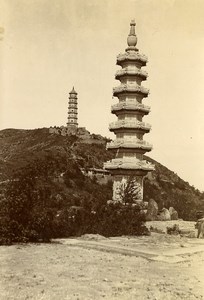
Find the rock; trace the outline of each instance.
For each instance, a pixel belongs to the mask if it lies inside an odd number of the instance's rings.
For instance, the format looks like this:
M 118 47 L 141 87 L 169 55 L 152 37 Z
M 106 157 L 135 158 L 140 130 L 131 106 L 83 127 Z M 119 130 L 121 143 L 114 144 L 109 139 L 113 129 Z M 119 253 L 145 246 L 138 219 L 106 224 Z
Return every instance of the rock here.
M 178 224 L 174 224 L 173 227 L 168 227 L 167 225 L 166 231 L 167 229 L 167 234 L 175 235 L 179 235 L 180 233 L 179 225 Z
M 178 220 L 178 212 L 176 210 L 172 213 L 171 218 L 171 220 Z
M 155 200 L 151 199 L 150 199 L 148 203 L 146 216 L 146 220 L 148 221 L 152 221 L 156 220 L 158 212 L 158 206 Z
M 107 238 L 101 235 L 97 234 L 85 234 L 81 236 L 80 239 L 86 240 L 91 241 L 89 240 L 93 241 L 97 241 L 105 239 L 107 239 Z
M 202 211 L 197 211 L 196 214 L 196 218 L 198 219 L 203 218 L 204 214 L 204 212 Z
M 173 220 L 178 220 L 178 212 L 172 207 L 170 207 L 169 210 L 170 216 L 172 221 Z
M 196 238 L 196 233 L 193 231 L 192 231 L 186 236 L 189 238 Z
M 180 229 L 180 233 L 181 235 L 185 235 L 185 236 L 190 234 L 192 231 L 189 229 Z
M 165 234 L 165 231 L 156 227 L 150 226 L 150 231 L 153 232 L 164 234 Z
M 163 221 L 167 221 L 171 220 L 171 218 L 169 210 L 165 208 L 164 207 L 157 217 L 158 220 Z
M 148 207 L 148 203 L 149 202 L 145 201 L 143 202 L 144 208 L 145 209 L 149 208 Z

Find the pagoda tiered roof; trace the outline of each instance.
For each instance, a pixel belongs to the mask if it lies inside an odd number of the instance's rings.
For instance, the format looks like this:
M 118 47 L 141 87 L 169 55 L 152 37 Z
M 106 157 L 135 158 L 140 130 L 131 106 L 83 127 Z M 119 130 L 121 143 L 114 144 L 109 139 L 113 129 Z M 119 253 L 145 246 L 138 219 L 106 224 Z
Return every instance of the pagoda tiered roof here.
M 127 102 L 120 102 L 111 106 L 111 111 L 113 114 L 117 114 L 118 111 L 138 111 L 143 113 L 144 114 L 148 114 L 150 111 L 150 107 L 140 103 L 134 103 L 130 101 L 125 101 Z
M 137 149 L 144 150 L 144 152 L 151 151 L 152 149 L 152 145 L 145 141 L 141 140 L 127 140 L 123 139 L 125 140 L 119 140 L 121 141 L 116 140 L 109 143 L 107 143 L 107 149 Z
M 110 170 L 121 170 L 119 169 L 126 170 L 137 170 L 150 171 L 154 170 L 154 165 L 144 160 L 139 160 L 135 158 L 130 159 L 114 158 L 116 159 L 112 159 L 112 160 L 105 163 L 104 164 L 105 169 Z
M 151 125 L 147 123 L 139 121 L 132 121 L 124 120 L 120 120 L 115 122 L 110 123 L 109 128 L 110 131 L 114 131 L 118 130 L 123 129 L 137 130 L 147 132 L 149 132 L 151 128 Z
M 130 62 L 137 62 L 141 64 L 141 66 L 146 66 L 146 64 L 148 61 L 148 59 L 146 55 L 141 54 L 137 51 L 130 51 L 132 52 L 127 52 L 122 54 L 122 53 L 117 56 L 117 65 L 123 66 L 124 62 L 132 61 Z
M 68 120 L 74 119 L 77 120 L 77 118 L 78 120 L 77 115 L 71 115 L 73 116 L 68 116 Z
M 116 79 L 120 79 L 121 77 L 128 76 L 133 76 L 142 78 L 144 80 L 147 78 L 148 74 L 147 72 L 141 69 L 137 68 L 133 69 L 130 69 L 127 67 L 117 71 L 115 77 Z
M 143 97 L 147 97 L 149 93 L 149 89 L 146 88 L 138 85 L 133 85 L 121 84 L 120 86 L 113 88 L 113 96 L 116 96 L 123 93 L 134 93 L 143 95 Z

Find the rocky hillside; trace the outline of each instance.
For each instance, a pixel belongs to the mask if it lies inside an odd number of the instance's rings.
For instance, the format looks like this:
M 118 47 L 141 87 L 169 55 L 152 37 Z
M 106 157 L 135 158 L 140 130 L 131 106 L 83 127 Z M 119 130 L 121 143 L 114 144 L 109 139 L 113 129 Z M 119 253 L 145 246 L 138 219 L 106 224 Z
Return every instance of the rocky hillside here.
M 97 135 L 91 135 L 88 144 L 81 139 L 74 136 L 67 137 L 49 133 L 47 128 L 32 130 L 24 130 L 8 129 L 0 131 L 0 183 L 5 182 L 10 178 L 20 169 L 38 160 L 46 162 L 48 156 L 56 160 L 55 169 L 51 172 L 51 176 L 58 178 L 61 173 L 69 169 L 69 173 L 73 180 L 77 180 L 76 176 L 72 176 L 74 171 L 74 165 L 84 168 L 102 168 L 104 162 L 110 159 L 112 154 L 105 150 L 106 139 L 100 139 L 99 143 Z M 152 198 L 157 202 L 160 208 L 173 206 L 179 211 L 179 216 L 185 219 L 194 219 L 196 211 L 200 210 L 204 210 L 204 194 L 190 185 L 164 166 L 148 157 L 145 158 L 155 165 L 155 170 L 145 179 L 144 188 L 144 200 L 148 201 Z M 48 163 L 46 168 L 49 168 Z
M 149 201 L 152 197 L 158 204 L 160 210 L 164 207 L 168 208 L 172 206 L 178 211 L 179 217 L 188 220 L 195 220 L 196 212 L 199 211 L 204 210 L 204 193 L 202 193 L 197 189 L 193 186 L 192 186 L 187 182 L 183 180 L 175 173 L 159 163 L 152 159 L 147 157 L 147 160 L 155 165 L 155 171 L 149 174 L 148 175 L 144 182 L 144 200 Z
M 66 155 L 66 159 L 79 162 L 82 167 L 91 167 L 102 168 L 103 162 L 110 158 L 110 153 L 105 151 L 106 138 L 103 138 L 99 135 L 91 134 L 89 140 L 85 140 L 72 136 L 67 137 L 55 134 L 49 134 L 49 130 L 46 128 L 41 128 L 43 129 L 28 130 L 8 129 L 0 131 L 0 181 L 7 180 L 17 170 L 24 167 L 32 161 L 34 161 L 39 158 L 43 157 L 46 153 L 55 156 Z

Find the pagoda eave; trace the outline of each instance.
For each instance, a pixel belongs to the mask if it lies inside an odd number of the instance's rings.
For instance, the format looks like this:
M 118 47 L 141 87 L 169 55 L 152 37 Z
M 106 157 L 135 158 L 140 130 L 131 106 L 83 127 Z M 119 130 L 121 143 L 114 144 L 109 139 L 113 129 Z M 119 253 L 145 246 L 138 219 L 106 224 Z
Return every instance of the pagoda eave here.
M 116 115 L 117 116 L 124 113 L 133 113 L 137 112 L 141 114 L 142 116 L 150 114 L 149 113 L 149 111 L 135 108 L 136 109 L 125 108 L 122 108 L 118 109 L 111 109 L 111 113 Z
M 141 73 L 123 72 L 125 73 L 116 73 L 115 78 L 116 80 L 120 80 L 122 78 L 128 77 L 135 78 L 139 78 L 143 80 L 146 80 L 147 79 L 147 75 L 145 75 Z
M 127 103 L 120 103 L 113 105 L 112 105 L 111 109 L 111 113 L 116 114 L 116 115 L 124 112 L 139 112 L 144 115 L 145 115 L 149 114 L 150 110 L 150 108 L 151 107 L 140 104 L 136 103 L 138 104 L 129 103 L 125 102 Z
M 129 132 L 135 131 L 142 132 L 146 132 L 144 133 L 150 132 L 151 128 L 150 126 L 143 124 L 139 125 L 141 124 L 129 124 L 127 123 L 121 124 L 114 123 L 109 125 L 109 130 L 112 132 L 124 132 L 124 130 L 127 130 Z
M 74 127 L 78 126 L 78 123 L 77 122 L 72 122 L 74 123 L 67 123 L 67 127 L 71 127 L 69 126 Z
M 125 85 L 117 87 L 116 86 L 113 90 L 113 96 L 118 97 L 118 95 L 125 94 L 123 95 L 127 94 L 131 94 L 133 93 L 136 94 L 144 96 L 142 97 L 147 97 L 149 93 L 149 90 L 143 87 L 139 86 L 130 86 L 132 87 Z
M 143 171 L 139 170 L 141 171 L 136 170 L 138 171 L 127 170 L 125 173 L 124 170 L 120 169 L 122 170 L 117 169 L 119 170 L 109 170 L 110 174 L 113 176 L 119 176 L 117 175 L 126 176 L 141 176 L 143 177 L 147 175 L 148 173 L 147 171 Z
M 142 66 L 146 66 L 146 65 L 148 61 L 148 60 L 144 58 L 144 59 L 140 56 L 129 56 L 125 54 L 124 55 L 118 56 L 117 59 L 116 64 L 123 67 L 124 64 L 127 63 L 132 62 L 136 64 L 138 64 L 138 63 Z
M 77 120 L 77 117 L 68 117 L 68 120 Z
M 107 143 L 107 150 L 111 150 L 124 149 L 136 149 L 140 151 L 137 151 L 143 153 L 148 152 L 152 150 L 152 146 L 144 146 L 143 144 L 143 146 L 139 144 L 134 144 L 130 145 L 132 144 L 115 145 L 108 145 Z
M 135 91 L 124 90 L 122 91 L 113 91 L 113 95 L 114 97 L 118 97 L 119 95 L 123 95 L 135 93 L 137 95 L 142 95 L 144 99 L 145 98 L 148 97 L 149 92 L 148 94 L 148 92 L 143 92 L 138 90 L 134 92 Z
M 150 171 L 154 170 L 154 165 L 144 160 L 142 161 L 139 160 L 134 158 L 134 159 L 128 160 L 126 159 L 116 158 L 109 161 L 104 164 L 105 169 L 112 170 L 116 170 L 120 169 L 125 170 L 137 170 Z
M 111 168 L 105 167 L 105 169 L 109 171 L 111 175 L 115 175 L 130 176 L 146 176 L 148 172 L 152 171 L 152 169 L 146 170 L 148 169 L 141 169 L 135 168 L 137 169 L 132 169 L 128 168 L 130 169 L 120 167 L 116 168 Z

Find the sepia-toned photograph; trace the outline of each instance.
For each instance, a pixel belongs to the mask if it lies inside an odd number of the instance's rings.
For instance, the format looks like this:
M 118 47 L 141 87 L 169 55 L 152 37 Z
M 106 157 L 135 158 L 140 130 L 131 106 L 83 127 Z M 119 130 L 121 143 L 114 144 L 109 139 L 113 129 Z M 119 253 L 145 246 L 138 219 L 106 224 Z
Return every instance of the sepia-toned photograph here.
M 204 0 L 0 0 L 0 300 L 9 300 L 204 300 L 204 41 Z

